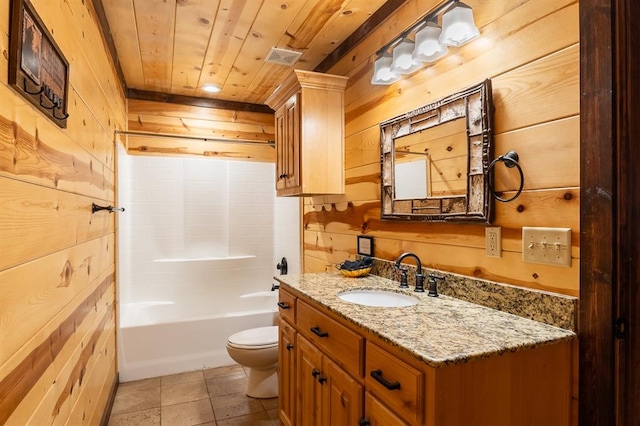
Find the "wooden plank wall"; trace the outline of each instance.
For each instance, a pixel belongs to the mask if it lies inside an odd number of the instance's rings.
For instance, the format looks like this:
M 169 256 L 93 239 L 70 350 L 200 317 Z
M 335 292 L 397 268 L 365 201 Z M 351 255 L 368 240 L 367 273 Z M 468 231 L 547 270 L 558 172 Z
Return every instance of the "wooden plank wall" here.
M 460 48 L 451 48 L 449 54 L 434 65 L 390 86 L 372 86 L 370 81 L 376 50 L 438 4 L 438 0 L 410 0 L 328 71 L 332 73 L 351 76 L 345 95 L 346 109 L 346 160 L 347 188 L 344 196 L 319 196 L 306 198 L 304 204 L 304 270 L 309 273 L 333 269 L 333 265 L 355 255 L 356 235 L 363 234 L 375 237 L 375 253 L 377 257 L 393 260 L 404 251 L 416 252 L 427 267 L 533 288 L 573 295 L 579 294 L 579 33 L 578 2 L 574 0 L 549 1 L 545 0 L 465 1 L 473 9 L 482 37 Z M 502 258 L 486 257 L 484 225 L 380 222 L 379 155 L 379 122 L 426 104 L 486 79 L 492 79 L 495 108 L 495 155 L 516 149 L 525 175 L 525 190 L 515 202 L 497 203 L 494 225 L 502 227 Z M 522 226 L 568 227 L 572 228 L 572 267 L 558 267 L 522 262 Z M 512 196 L 518 182 L 499 167 L 496 178 L 498 190 L 506 191 L 504 197 Z
M 275 148 L 266 143 L 275 139 L 274 113 L 254 112 L 196 106 L 135 99 L 128 99 L 128 130 L 150 135 L 127 135 L 127 153 L 150 155 L 191 155 L 225 159 L 239 159 L 247 161 L 275 162 Z M 218 138 L 232 141 L 246 141 L 253 144 L 243 144 L 198 140 L 192 138 Z M 152 136 L 155 134 L 174 136 L 176 138 Z
M 7 83 L 10 0 L 0 0 L 0 107 L 0 424 L 92 424 L 99 424 L 117 376 L 116 352 L 115 267 L 115 215 L 103 212 L 91 214 L 91 203 L 113 204 L 115 196 L 115 150 L 114 131 L 125 129 L 125 97 L 101 36 L 91 2 L 80 0 L 31 0 L 70 64 L 69 111 L 68 128 L 60 129 L 9 87 Z

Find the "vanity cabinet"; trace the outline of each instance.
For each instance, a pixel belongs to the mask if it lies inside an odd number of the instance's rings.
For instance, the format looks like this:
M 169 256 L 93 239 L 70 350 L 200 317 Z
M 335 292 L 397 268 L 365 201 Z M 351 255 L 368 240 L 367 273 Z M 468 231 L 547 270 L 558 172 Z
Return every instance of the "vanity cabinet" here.
M 397 358 L 374 344 L 368 341 L 366 346 L 365 379 L 367 394 L 375 398 L 370 398 L 371 402 L 378 401 L 384 401 L 389 408 L 409 424 L 421 424 L 422 420 L 424 394 L 423 389 L 424 381 L 422 372 Z
M 392 344 L 382 337 L 387 330 L 376 331 L 356 325 L 348 316 L 326 307 L 281 281 L 280 294 L 281 329 L 280 352 L 280 420 L 283 425 L 294 425 L 451 426 L 467 425 L 482 426 L 568 426 L 574 424 L 572 417 L 572 398 L 573 342 L 567 340 L 546 343 L 529 349 L 489 354 L 464 362 L 445 362 L 435 367 L 413 355 L 409 349 Z M 285 348 L 291 341 L 295 346 L 295 356 Z
M 291 426 L 295 424 L 296 375 L 296 364 L 297 342 L 295 328 L 282 318 L 279 321 L 279 379 L 278 383 L 279 389 L 279 414 L 282 424 L 286 426 Z
M 364 426 L 408 426 L 410 425 L 401 419 L 368 392 L 365 392 L 365 413 L 361 423 Z
M 319 349 L 305 338 L 300 336 L 297 351 L 298 365 L 297 372 L 297 389 L 299 405 L 296 415 L 298 426 L 321 426 L 325 425 L 346 426 L 357 424 L 363 412 L 363 386 L 348 374 Z
M 294 70 L 266 102 L 275 112 L 276 178 L 277 196 L 300 196 L 322 194 L 344 194 L 344 92 L 348 77 L 332 75 L 300 70 Z

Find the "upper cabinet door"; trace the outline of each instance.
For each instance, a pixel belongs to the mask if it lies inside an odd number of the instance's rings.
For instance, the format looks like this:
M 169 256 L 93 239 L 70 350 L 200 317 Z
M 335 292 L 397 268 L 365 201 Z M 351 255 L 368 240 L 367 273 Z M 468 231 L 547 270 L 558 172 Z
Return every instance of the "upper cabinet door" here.
M 276 111 L 276 187 L 278 196 L 300 196 L 344 193 L 344 92 L 348 77 L 338 76 L 299 70 L 296 70 L 283 82 L 278 90 L 267 100 L 267 104 Z

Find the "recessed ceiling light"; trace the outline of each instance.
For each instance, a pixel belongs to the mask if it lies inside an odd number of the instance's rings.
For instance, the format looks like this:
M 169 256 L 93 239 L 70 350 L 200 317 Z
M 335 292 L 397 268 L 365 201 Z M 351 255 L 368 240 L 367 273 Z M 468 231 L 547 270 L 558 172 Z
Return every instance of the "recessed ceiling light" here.
M 206 84 L 202 86 L 202 90 L 209 93 L 217 93 L 221 91 L 221 88 L 215 85 L 211 84 Z

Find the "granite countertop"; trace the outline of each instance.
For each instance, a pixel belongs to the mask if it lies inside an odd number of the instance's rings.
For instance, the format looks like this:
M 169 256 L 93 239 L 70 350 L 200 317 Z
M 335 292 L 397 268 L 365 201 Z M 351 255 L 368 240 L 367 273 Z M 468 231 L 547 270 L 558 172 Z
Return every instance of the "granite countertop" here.
M 283 275 L 274 277 L 283 284 L 285 290 L 292 289 L 309 298 L 346 320 L 376 335 L 385 341 L 411 354 L 432 367 L 439 367 L 502 354 L 507 352 L 532 348 L 542 345 L 576 339 L 574 332 L 447 296 L 428 297 L 426 293 L 415 293 L 411 287 L 408 291 L 400 289 L 397 282 L 374 275 L 358 278 L 347 278 L 338 273 L 321 273 L 317 274 Z M 397 308 L 364 306 L 344 301 L 336 297 L 340 292 L 354 289 L 382 289 L 409 294 L 420 299 L 417 305 Z

